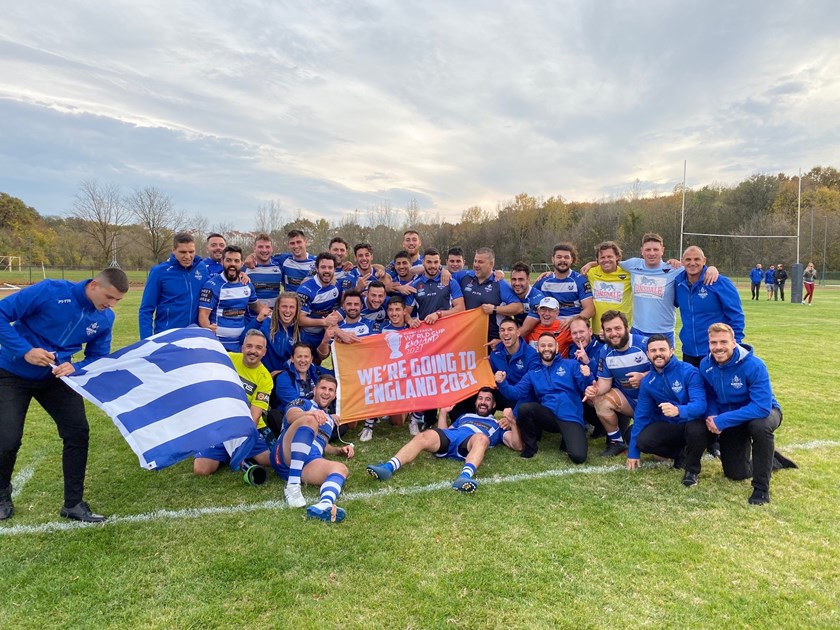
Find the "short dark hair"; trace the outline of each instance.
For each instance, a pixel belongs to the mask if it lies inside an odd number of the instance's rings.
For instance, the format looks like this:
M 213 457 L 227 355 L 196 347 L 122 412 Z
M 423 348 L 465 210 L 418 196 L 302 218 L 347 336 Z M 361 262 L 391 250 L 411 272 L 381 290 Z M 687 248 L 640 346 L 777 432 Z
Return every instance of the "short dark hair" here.
M 127 293 L 129 289 L 129 285 L 128 278 L 124 271 L 118 268 L 106 268 L 99 272 L 95 279 L 98 284 L 108 285 L 121 293 Z
M 173 237 L 173 249 L 177 248 L 179 244 L 194 243 L 194 239 L 193 235 L 187 232 L 177 232 Z
M 239 253 L 241 256 L 243 253 L 242 248 L 238 246 L 234 245 L 229 245 L 224 248 L 222 256 L 224 257 L 228 252 Z
M 623 252 L 617 243 L 613 241 L 608 240 L 600 243 L 595 247 L 596 260 L 598 256 L 602 251 L 611 250 L 613 251 L 618 259 L 621 260 L 623 256 Z
M 600 319 L 602 327 L 604 326 L 605 322 L 611 321 L 617 318 L 621 319 L 626 329 L 629 327 L 628 320 L 625 314 L 617 310 L 608 310 L 602 314 Z
M 306 235 L 305 234 L 302 230 L 298 229 L 291 229 L 287 234 L 287 240 L 288 240 L 295 237 L 300 237 L 306 239 Z
M 512 265 L 511 269 L 511 273 L 518 271 L 527 273 L 530 278 L 530 268 L 525 262 L 521 261 L 517 261 Z
M 552 338 L 555 342 L 557 342 L 557 338 L 554 333 L 547 331 L 545 331 L 539 335 L 538 339 L 542 339 L 544 337 L 548 337 Z
M 433 248 L 427 248 L 423 253 L 423 257 L 430 256 L 440 256 L 440 252 L 437 249 Z
M 405 308 L 405 298 L 399 294 L 395 294 L 388 297 L 388 305 L 395 304 L 400 304 Z
M 379 288 L 386 289 L 385 284 L 379 280 L 375 280 L 368 283 L 367 289 L 368 291 L 373 288 Z
M 515 324 L 517 328 L 519 328 L 519 324 L 514 317 L 510 316 L 505 316 L 499 323 L 498 325 L 500 326 L 505 323 L 511 323 Z
M 344 291 L 341 297 L 341 303 L 343 304 L 348 297 L 358 297 L 362 302 L 362 293 L 358 290 L 353 288 L 348 290 Z
M 330 374 L 323 374 L 319 376 L 316 385 L 321 383 L 323 381 L 329 382 L 337 386 L 338 382 L 334 376 Z
M 340 243 L 344 245 L 348 250 L 350 246 L 348 242 L 343 238 L 339 236 L 335 236 L 329 241 L 329 245 L 327 246 L 331 247 L 334 243 Z
M 217 233 L 212 233 L 207 236 L 206 241 L 208 243 L 210 239 L 215 238 L 221 238 L 226 241 L 225 237 L 221 234 Z
M 394 257 L 395 262 L 397 258 L 401 258 L 408 259 L 410 262 L 411 258 L 411 257 L 408 253 L 408 252 L 404 250 L 401 250 L 395 254 Z
M 313 357 L 315 353 L 310 345 L 301 341 L 297 341 L 292 347 L 292 356 L 294 355 L 296 350 L 300 348 L 304 348 L 308 350 Z
M 354 254 L 358 253 L 358 251 L 362 249 L 366 249 L 372 253 L 373 253 L 373 249 L 371 244 L 367 242 L 362 242 L 354 245 L 353 250 Z
M 314 266 L 317 270 L 321 261 L 326 260 L 331 260 L 334 264 L 334 266 L 337 266 L 337 262 L 335 256 L 328 252 L 322 252 L 315 257 Z
M 497 391 L 494 389 L 487 386 L 484 386 L 479 389 L 477 393 L 488 393 L 492 395 L 495 404 L 496 400 L 496 397 Z
M 452 256 L 456 256 L 465 257 L 463 248 L 459 247 L 460 246 L 456 246 L 450 248 L 447 253 L 447 257 Z
M 647 341 L 646 348 L 648 348 L 651 343 L 654 342 L 664 341 L 667 342 L 669 347 L 673 347 L 672 346 L 669 339 L 664 335 L 659 333 L 655 333 L 650 336 Z
M 558 251 L 566 251 L 572 254 L 572 262 L 576 262 L 578 258 L 578 253 L 575 245 L 569 242 L 560 242 L 555 245 L 553 249 L 553 255 Z

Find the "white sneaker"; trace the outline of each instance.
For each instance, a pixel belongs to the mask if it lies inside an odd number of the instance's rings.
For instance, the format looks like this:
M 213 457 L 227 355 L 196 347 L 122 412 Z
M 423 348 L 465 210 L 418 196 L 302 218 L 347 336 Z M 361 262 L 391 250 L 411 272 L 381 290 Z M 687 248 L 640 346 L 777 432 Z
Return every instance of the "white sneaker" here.
M 360 433 L 360 442 L 367 442 L 372 440 L 373 434 L 373 430 L 365 426 Z
M 306 507 L 306 501 L 303 496 L 300 484 L 287 484 L 284 491 L 285 500 L 289 507 L 296 508 Z
M 419 424 L 412 414 L 409 425 L 409 431 L 410 435 L 415 436 L 420 433 L 420 428 Z

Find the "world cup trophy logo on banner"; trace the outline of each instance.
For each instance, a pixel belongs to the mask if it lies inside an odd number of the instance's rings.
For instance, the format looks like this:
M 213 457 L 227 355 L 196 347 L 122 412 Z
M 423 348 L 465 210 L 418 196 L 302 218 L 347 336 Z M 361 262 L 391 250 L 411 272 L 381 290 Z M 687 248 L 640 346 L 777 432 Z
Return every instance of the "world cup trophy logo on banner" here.
M 385 335 L 385 340 L 391 353 L 389 358 L 394 359 L 402 357 L 404 355 L 400 350 L 402 336 L 395 332 L 390 332 Z

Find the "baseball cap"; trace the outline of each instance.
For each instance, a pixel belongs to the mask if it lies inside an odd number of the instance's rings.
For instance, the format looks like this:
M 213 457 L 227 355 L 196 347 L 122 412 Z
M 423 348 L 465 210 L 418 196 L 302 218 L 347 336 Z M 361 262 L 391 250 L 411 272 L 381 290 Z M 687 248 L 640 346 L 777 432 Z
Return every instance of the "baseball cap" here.
M 557 300 L 552 297 L 543 297 L 539 303 L 538 308 L 546 308 L 559 310 L 559 304 Z

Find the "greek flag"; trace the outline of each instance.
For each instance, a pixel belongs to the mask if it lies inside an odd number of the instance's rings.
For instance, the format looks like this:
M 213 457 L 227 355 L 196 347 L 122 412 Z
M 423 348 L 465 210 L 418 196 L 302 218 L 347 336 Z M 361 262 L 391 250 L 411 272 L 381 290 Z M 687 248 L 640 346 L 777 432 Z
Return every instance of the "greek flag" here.
M 231 467 L 236 469 L 250 451 L 258 435 L 250 413 L 250 407 L 239 377 L 222 345 L 211 331 L 197 327 L 166 331 L 147 338 L 91 363 L 62 380 L 71 388 L 104 411 L 113 421 L 138 458 L 141 466 L 147 469 L 164 468 L 210 446 L 224 444 L 231 456 Z

